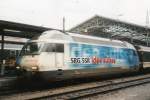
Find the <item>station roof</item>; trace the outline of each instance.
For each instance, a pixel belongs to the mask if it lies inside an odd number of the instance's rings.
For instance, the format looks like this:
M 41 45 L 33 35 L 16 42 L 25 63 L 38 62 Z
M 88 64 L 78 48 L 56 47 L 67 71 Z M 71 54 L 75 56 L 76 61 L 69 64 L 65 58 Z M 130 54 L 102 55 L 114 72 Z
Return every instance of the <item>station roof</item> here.
M 79 27 L 81 27 L 85 24 L 87 24 L 92 21 L 94 23 L 94 19 L 96 19 L 97 23 L 94 24 L 99 24 L 100 24 L 99 21 L 101 20 L 105 21 L 106 20 L 110 22 L 110 23 L 106 23 L 108 24 L 112 24 L 111 23 L 115 24 L 116 23 L 117 24 L 121 24 L 125 26 L 125 25 L 129 25 L 127 26 L 132 28 L 135 27 L 133 28 L 138 28 L 138 29 L 143 31 L 144 30 L 149 30 L 150 32 L 150 27 L 144 26 L 143 26 L 136 24 L 128 22 L 122 21 L 118 19 L 113 19 L 98 15 L 96 15 L 92 17 L 81 23 L 80 23 L 77 25 L 71 28 L 70 31 L 74 31 L 75 30 Z M 106 24 L 104 23 L 102 23 L 102 25 L 104 25 Z M 93 27 L 89 25 L 87 25 L 90 27 Z M 106 26 L 102 26 L 104 27 Z
M 52 28 L 45 27 L 39 26 L 30 25 L 21 23 L 14 22 L 2 20 L 0 20 L 0 29 L 3 30 L 5 36 L 19 37 L 24 38 L 32 38 L 33 36 L 43 32 L 47 30 L 51 30 Z M 0 32 L 0 35 L 2 35 L 2 32 Z
M 139 25 L 127 22 L 122 21 L 115 19 L 108 18 L 103 16 L 96 15 L 91 18 L 77 25 L 69 30 L 71 32 L 79 33 L 82 34 L 95 35 L 101 37 L 111 38 L 123 40 L 136 44 L 141 45 L 147 45 L 147 43 L 150 44 L 150 27 L 144 26 Z

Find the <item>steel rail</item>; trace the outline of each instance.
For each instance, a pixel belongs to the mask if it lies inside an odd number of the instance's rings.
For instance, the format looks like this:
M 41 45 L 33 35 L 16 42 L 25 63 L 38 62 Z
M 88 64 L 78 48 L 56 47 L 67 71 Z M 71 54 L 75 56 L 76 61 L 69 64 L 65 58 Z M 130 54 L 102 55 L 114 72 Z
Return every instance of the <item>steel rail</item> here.
M 37 98 L 33 98 L 34 100 L 36 99 L 40 100 L 38 99 L 43 99 L 58 100 L 63 100 L 76 99 L 92 96 L 97 94 L 101 94 L 106 93 L 120 89 L 123 89 L 128 87 L 135 86 L 147 83 L 150 83 L 150 77 L 145 77 L 147 78 L 142 78 L 130 80 L 117 82 L 113 82 L 113 81 L 109 84 L 102 85 L 89 88 L 87 88 L 79 90 L 70 91 L 58 94 L 56 94 L 48 96 L 41 97 Z
M 150 74 L 143 74 L 141 75 L 132 76 L 126 77 L 122 77 L 120 78 L 107 80 L 101 81 L 92 82 L 79 84 L 68 86 L 61 87 L 57 87 L 52 89 L 40 90 L 40 89 L 36 91 L 27 92 L 14 94 L 5 96 L 0 96 L 0 99 L 7 100 L 15 100 L 19 99 L 19 100 L 36 99 L 76 99 L 90 96 L 98 94 L 106 93 L 112 91 L 114 91 L 120 89 L 125 88 L 142 84 L 150 82 Z

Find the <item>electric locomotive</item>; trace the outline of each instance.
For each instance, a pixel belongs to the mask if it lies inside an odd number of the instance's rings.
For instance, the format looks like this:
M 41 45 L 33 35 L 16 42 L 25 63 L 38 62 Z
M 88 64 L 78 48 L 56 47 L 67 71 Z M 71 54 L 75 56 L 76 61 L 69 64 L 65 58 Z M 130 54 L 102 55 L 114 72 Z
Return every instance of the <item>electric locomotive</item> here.
M 38 76 L 48 81 L 65 80 L 63 79 L 77 78 L 84 77 L 101 75 L 105 74 L 120 73 L 130 71 L 135 71 L 140 69 L 140 62 L 138 54 L 134 46 L 131 44 L 127 42 L 122 41 L 96 37 L 93 36 L 83 35 L 75 33 L 63 32 L 55 30 L 51 30 L 43 33 L 40 36 L 29 41 L 25 44 L 20 54 L 18 61 L 19 66 L 27 72 Z

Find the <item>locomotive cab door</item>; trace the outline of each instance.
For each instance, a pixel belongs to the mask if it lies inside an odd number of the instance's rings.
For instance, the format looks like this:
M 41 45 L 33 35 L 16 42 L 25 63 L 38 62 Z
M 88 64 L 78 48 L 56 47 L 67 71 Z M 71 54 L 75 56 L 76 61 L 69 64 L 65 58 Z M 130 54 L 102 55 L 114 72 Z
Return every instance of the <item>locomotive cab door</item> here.
M 56 44 L 56 49 L 55 54 L 56 58 L 55 56 L 56 59 L 55 60 L 57 69 L 60 70 L 61 70 L 64 64 L 64 44 Z
M 44 59 L 44 63 L 47 67 L 49 64 L 50 67 L 48 68 L 54 68 L 54 69 L 59 71 L 61 73 L 62 72 L 62 68 L 64 64 L 64 44 L 50 43 L 51 44 L 46 44 L 46 47 L 45 52 L 47 52 L 47 54 L 45 54 Z

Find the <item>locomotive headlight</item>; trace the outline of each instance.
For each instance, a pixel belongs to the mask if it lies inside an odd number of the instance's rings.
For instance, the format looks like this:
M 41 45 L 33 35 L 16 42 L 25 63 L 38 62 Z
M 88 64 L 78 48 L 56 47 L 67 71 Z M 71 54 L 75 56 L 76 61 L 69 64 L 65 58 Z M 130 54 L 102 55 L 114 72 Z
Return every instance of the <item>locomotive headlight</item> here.
M 18 66 L 15 68 L 20 69 L 20 67 Z
M 33 71 L 34 70 L 38 70 L 38 67 L 31 67 Z

